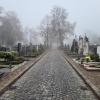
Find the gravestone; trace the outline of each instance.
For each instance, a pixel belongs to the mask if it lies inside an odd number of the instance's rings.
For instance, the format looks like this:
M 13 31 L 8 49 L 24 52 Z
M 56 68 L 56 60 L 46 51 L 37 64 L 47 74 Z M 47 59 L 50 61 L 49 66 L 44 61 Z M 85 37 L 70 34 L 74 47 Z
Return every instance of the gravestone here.
M 19 50 L 17 50 L 19 54 L 19 57 L 21 55 L 22 45 L 21 43 L 18 43 L 18 48 L 17 49 Z
M 83 39 L 80 35 L 79 37 L 79 49 L 78 53 L 81 57 L 83 54 L 83 49 L 84 51 L 83 44 Z
M 100 58 L 100 46 L 97 46 L 97 53 L 99 56 Z
M 87 36 L 84 37 L 84 42 L 83 46 L 84 48 L 83 55 L 85 55 L 89 54 L 89 40 Z

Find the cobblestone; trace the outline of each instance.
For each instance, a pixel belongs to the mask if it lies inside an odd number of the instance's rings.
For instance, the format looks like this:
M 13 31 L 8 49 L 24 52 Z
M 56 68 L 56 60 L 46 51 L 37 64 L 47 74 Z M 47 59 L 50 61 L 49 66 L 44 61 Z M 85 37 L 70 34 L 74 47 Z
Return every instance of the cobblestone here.
M 9 88 L 9 90 L 4 93 L 0 98 L 0 100 L 97 100 L 93 93 L 91 91 L 85 84 L 83 81 L 72 68 L 65 60 L 62 56 L 60 52 L 61 51 L 55 50 L 51 50 L 48 54 L 35 65 L 27 72 L 13 85 Z

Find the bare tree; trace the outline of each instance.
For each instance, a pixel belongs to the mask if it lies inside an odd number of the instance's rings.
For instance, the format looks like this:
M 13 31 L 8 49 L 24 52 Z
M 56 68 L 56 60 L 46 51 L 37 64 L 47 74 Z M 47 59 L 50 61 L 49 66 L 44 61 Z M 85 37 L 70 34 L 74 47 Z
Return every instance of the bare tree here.
M 30 31 L 30 42 L 35 45 L 39 44 L 38 43 L 38 34 L 39 34 L 36 30 L 32 29 L 28 30 Z
M 71 24 L 67 19 L 68 19 L 68 14 L 64 8 L 59 7 L 55 6 L 51 11 L 50 15 L 46 16 L 43 20 L 40 26 L 41 32 L 45 38 L 45 42 L 47 46 L 49 42 L 49 44 L 55 44 L 53 43 L 60 45 L 58 46 L 63 46 L 63 42 L 66 36 L 70 34 L 71 36 L 74 32 L 75 24 Z
M 44 44 L 48 47 L 50 45 L 50 41 L 51 37 L 50 39 L 51 33 L 51 16 L 46 16 L 42 21 L 40 27 L 40 29 L 41 33 L 40 31 L 41 34 L 44 38 Z
M 59 37 L 57 38 L 59 42 L 60 47 L 61 46 L 63 46 L 63 40 L 65 39 L 65 35 L 66 36 L 69 34 L 73 34 L 74 29 L 75 25 L 76 24 L 72 24 L 67 20 L 68 18 L 68 12 L 67 14 L 66 9 L 59 7 L 55 6 L 51 11 L 52 21 L 53 32 L 55 35 L 55 36 Z
M 20 22 L 17 16 L 14 12 L 6 12 L 5 16 L 2 17 L 1 20 L 3 24 L 2 25 L 0 29 L 0 37 L 1 43 L 2 45 L 11 46 L 15 44 L 16 42 L 21 41 L 22 41 L 24 36 Z

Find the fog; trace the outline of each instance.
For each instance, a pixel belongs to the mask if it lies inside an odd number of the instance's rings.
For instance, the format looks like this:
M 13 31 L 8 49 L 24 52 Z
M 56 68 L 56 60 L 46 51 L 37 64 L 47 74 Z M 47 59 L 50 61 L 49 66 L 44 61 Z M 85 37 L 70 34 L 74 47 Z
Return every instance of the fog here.
M 97 40 L 96 37 L 98 38 L 100 35 L 100 27 L 99 29 L 100 23 L 100 1 L 98 0 L 66 0 L 0 0 L 0 6 L 4 7 L 6 9 L 4 10 L 10 11 L 8 10 L 16 12 L 21 22 L 24 27 L 32 27 L 36 28 L 40 23 L 44 16 L 49 13 L 51 8 L 55 5 L 57 5 L 63 7 L 68 11 L 69 15 L 69 17 L 68 17 L 71 22 L 75 22 L 77 23 L 76 27 L 75 34 L 82 34 L 87 33 L 87 34 L 91 39 L 92 40 L 96 41 Z M 94 33 L 95 35 L 95 40 L 94 37 Z M 87 31 L 88 30 L 90 31 Z

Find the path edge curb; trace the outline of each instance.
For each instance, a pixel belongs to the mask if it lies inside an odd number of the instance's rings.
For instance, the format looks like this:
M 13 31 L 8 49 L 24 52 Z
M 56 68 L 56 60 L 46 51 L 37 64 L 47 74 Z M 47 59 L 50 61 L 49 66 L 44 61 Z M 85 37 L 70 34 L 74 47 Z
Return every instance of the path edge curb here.
M 15 83 L 18 79 L 24 75 L 28 70 L 32 68 L 32 66 L 36 64 L 36 63 L 42 59 L 42 57 L 44 57 L 47 53 L 47 51 L 45 51 L 45 52 L 35 59 L 35 61 L 33 61 L 33 63 L 27 68 L 23 70 L 25 71 L 23 71 L 17 76 L 12 80 L 10 80 L 12 81 L 0 90 L 0 96 L 6 91 L 8 90 L 11 85 Z
M 72 63 L 72 59 L 71 58 L 70 59 L 68 55 L 67 58 L 65 55 L 64 57 L 67 62 L 68 60 L 68 62 L 71 66 L 77 73 L 82 79 L 85 83 L 86 84 L 88 85 L 98 99 L 100 100 L 100 91 L 95 85 L 91 83 L 89 79 L 85 76 L 83 74 L 78 68 L 75 67 L 77 66 Z

